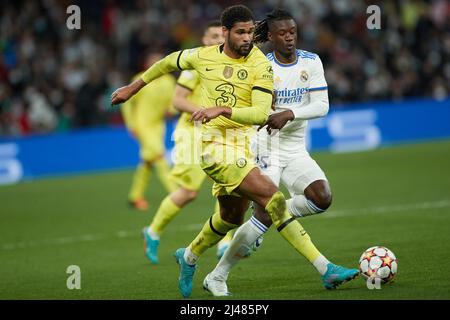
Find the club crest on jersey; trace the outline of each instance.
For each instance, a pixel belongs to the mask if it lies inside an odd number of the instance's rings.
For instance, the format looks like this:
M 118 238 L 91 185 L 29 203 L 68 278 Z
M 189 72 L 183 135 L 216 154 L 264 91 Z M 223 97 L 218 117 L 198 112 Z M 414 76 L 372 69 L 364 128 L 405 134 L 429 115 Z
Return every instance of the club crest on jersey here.
M 240 69 L 237 74 L 237 75 L 240 80 L 245 80 L 247 78 L 248 74 L 248 72 L 244 69 Z
M 229 66 L 225 66 L 224 70 L 223 71 L 223 76 L 228 79 L 229 78 L 231 78 L 233 74 L 233 68 Z
M 246 166 L 247 162 L 248 161 L 244 158 L 240 158 L 236 161 L 236 165 L 240 168 L 242 168 Z
M 309 77 L 307 72 L 303 70 L 302 72 L 301 70 L 300 78 L 302 82 L 306 82 L 308 80 L 308 76 Z

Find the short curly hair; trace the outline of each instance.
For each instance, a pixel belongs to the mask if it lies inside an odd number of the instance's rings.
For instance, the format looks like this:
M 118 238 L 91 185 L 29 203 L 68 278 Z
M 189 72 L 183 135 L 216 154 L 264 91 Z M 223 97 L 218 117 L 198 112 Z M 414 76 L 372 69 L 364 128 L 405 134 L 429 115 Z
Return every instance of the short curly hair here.
M 221 20 L 222 26 L 226 27 L 229 30 L 233 27 L 235 23 L 239 22 L 243 22 L 254 21 L 253 13 L 252 12 L 249 8 L 244 5 L 235 5 L 227 8 L 222 12 L 221 16 Z

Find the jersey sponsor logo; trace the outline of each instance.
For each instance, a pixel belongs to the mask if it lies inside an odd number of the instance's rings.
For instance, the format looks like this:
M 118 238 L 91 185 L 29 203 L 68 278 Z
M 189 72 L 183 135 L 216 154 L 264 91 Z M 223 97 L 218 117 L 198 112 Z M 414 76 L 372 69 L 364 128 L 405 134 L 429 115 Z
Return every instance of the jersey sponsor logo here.
M 309 88 L 305 88 L 287 89 L 289 88 L 279 89 L 275 89 L 274 92 L 276 93 L 276 97 L 275 104 L 278 105 L 287 104 L 300 103 L 302 100 L 303 95 L 309 92 Z
M 244 69 L 240 69 L 237 74 L 238 78 L 241 80 L 245 80 L 248 76 L 248 72 Z
M 221 92 L 221 95 L 215 100 L 216 106 L 221 106 L 234 107 L 236 104 L 236 97 L 234 94 L 234 86 L 228 83 L 224 83 L 220 85 L 218 85 L 215 89 L 216 91 Z
M 272 80 L 273 78 L 273 70 L 272 66 L 268 66 L 266 69 L 267 73 L 263 74 L 263 79 L 265 79 Z
M 229 66 L 225 66 L 223 72 L 223 76 L 227 79 L 232 77 L 233 73 L 233 68 Z
M 307 81 L 309 77 L 307 72 L 304 70 L 302 70 L 300 76 L 300 78 L 302 82 L 306 82 Z

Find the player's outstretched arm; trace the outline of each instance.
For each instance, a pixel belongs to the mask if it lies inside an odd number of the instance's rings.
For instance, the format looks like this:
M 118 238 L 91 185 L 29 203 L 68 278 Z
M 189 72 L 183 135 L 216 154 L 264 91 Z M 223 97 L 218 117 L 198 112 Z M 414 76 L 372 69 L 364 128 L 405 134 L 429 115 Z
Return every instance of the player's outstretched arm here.
M 111 104 L 114 105 L 119 104 L 125 102 L 129 99 L 135 94 L 143 87 L 147 84 L 142 79 L 138 79 L 126 86 L 119 88 L 111 94 Z
M 156 79 L 165 74 L 179 69 L 179 59 L 183 51 L 179 51 L 170 54 L 161 60 L 157 62 L 144 72 L 140 79 L 135 80 L 135 81 L 128 85 L 120 88 L 115 91 L 111 96 L 111 101 L 112 105 L 120 104 L 128 100 L 135 94 L 143 87 L 150 82 Z

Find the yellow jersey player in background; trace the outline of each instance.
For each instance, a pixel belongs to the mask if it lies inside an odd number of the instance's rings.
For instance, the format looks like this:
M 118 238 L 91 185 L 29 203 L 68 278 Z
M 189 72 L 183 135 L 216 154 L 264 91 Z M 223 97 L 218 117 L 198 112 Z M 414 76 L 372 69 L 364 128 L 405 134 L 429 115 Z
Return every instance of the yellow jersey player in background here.
M 196 151 L 197 142 L 194 132 L 194 125 L 190 120 L 191 114 L 201 108 L 201 91 L 200 80 L 198 74 L 195 70 L 183 70 L 178 79 L 173 98 L 173 104 L 176 109 L 182 112 L 174 132 L 175 144 L 175 153 L 174 166 L 171 171 L 170 178 L 178 187 L 175 191 L 168 195 L 161 203 L 149 226 L 143 229 L 145 254 L 152 264 L 158 264 L 158 249 L 160 242 L 160 237 L 165 228 L 175 217 L 183 207 L 195 199 L 206 177 L 198 162 L 193 159 L 200 155 Z M 210 22 L 206 27 L 202 39 L 203 45 L 208 46 L 220 44 L 224 42 L 221 25 L 219 20 Z M 218 258 L 221 257 L 232 237 L 231 231 L 221 242 L 218 246 Z
M 148 209 L 148 202 L 145 200 L 144 195 L 147 188 L 153 167 L 155 167 L 159 179 L 168 192 L 174 191 L 176 185 L 168 179 L 170 168 L 165 158 L 164 136 L 165 132 L 165 117 L 167 113 L 174 112 L 172 108 L 172 97 L 175 87 L 175 79 L 172 75 L 168 74 L 161 77 L 145 88 L 124 104 L 121 110 L 127 128 L 130 132 L 138 141 L 140 150 L 140 162 L 135 171 L 128 197 L 129 204 L 134 208 L 143 211 Z M 152 53 L 147 58 L 145 65 L 146 69 L 163 57 L 161 53 Z M 139 79 L 143 73 L 139 73 L 133 79 Z
M 253 39 L 255 28 L 253 14 L 246 6 L 238 5 L 226 8 L 222 13 L 221 19 L 225 40 L 224 45 L 185 50 L 172 53 L 147 70 L 139 80 L 118 89 L 112 95 L 112 105 L 117 104 L 127 100 L 147 84 L 164 74 L 177 70 L 194 69 L 199 73 L 202 90 L 202 104 L 204 108 L 192 114 L 191 120 L 202 122 L 202 151 L 200 165 L 207 175 L 214 180 L 213 193 L 219 199 L 220 211 L 213 214 L 205 223 L 201 231 L 187 248 L 178 248 L 175 253 L 176 260 L 180 268 L 178 286 L 183 297 L 189 297 L 192 291 L 193 279 L 199 257 L 208 249 L 216 244 L 231 230 L 242 224 L 250 200 L 261 206 L 270 217 L 279 234 L 312 264 L 318 259 L 321 255 L 300 223 L 288 213 L 284 195 L 270 179 L 262 173 L 253 160 L 253 156 L 250 151 L 250 140 L 254 134 L 253 125 L 261 125 L 267 121 L 272 104 L 273 74 L 270 62 L 258 48 L 253 46 Z M 204 281 L 204 288 L 208 290 L 207 281 Z

